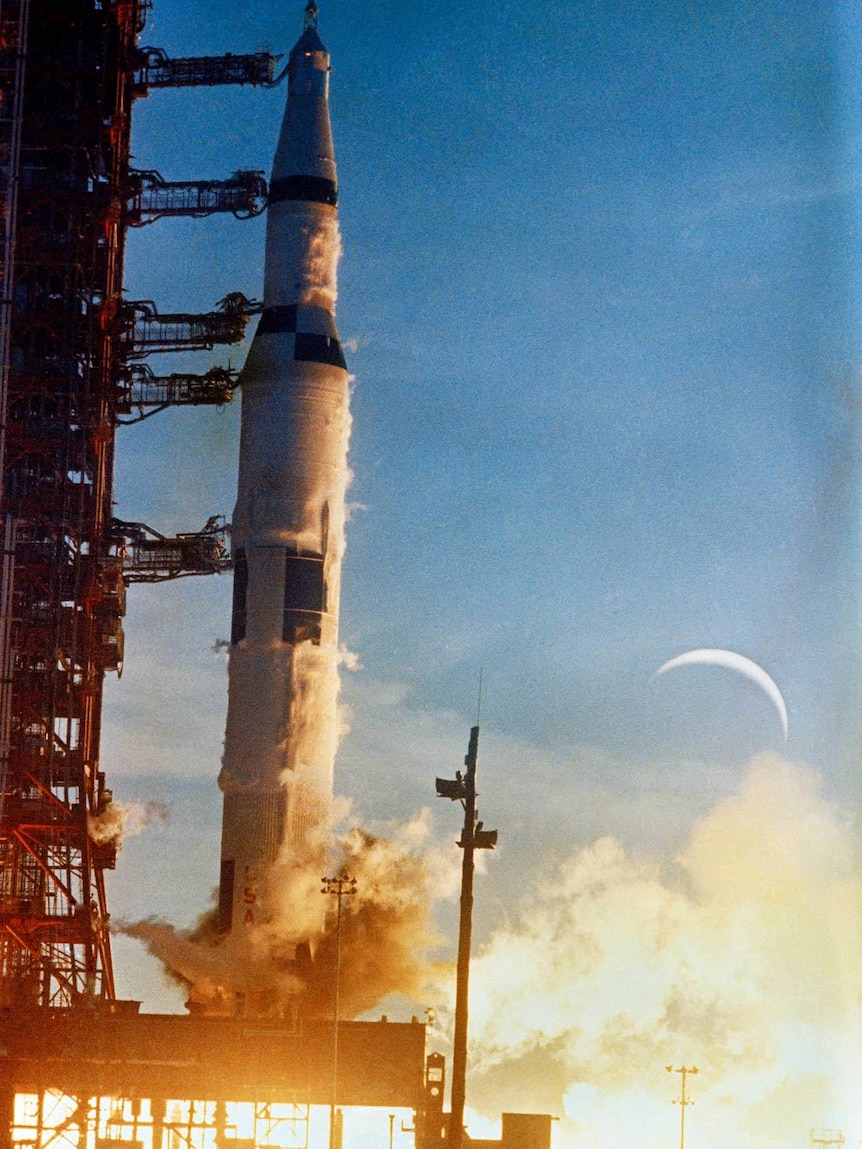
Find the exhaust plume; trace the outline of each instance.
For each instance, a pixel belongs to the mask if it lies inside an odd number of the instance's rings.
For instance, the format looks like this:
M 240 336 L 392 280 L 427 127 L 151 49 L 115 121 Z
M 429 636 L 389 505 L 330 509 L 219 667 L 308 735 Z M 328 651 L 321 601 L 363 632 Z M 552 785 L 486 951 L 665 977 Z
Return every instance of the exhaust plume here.
M 161 961 L 169 977 L 188 990 L 191 1007 L 222 1014 L 250 1011 L 260 1016 L 330 1017 L 332 1011 L 336 946 L 334 899 L 322 897 L 319 872 L 298 860 L 294 851 L 286 847 L 266 875 L 266 903 L 274 908 L 272 917 L 249 932 L 241 947 L 232 944 L 232 936 L 219 933 L 217 911 L 211 908 L 190 931 L 180 930 L 158 919 L 116 923 L 117 930 L 140 941 Z M 457 890 L 458 859 L 451 860 L 433 844 L 429 811 L 425 810 L 413 821 L 396 829 L 390 839 L 354 827 L 340 839 L 341 871 L 357 879 L 357 893 L 343 900 L 340 944 L 343 967 L 351 973 L 340 982 L 340 1016 L 353 1019 L 393 992 L 416 996 L 429 988 L 429 952 L 441 942 L 430 916 L 434 900 Z M 296 943 L 322 921 L 312 959 L 295 960 Z M 345 816 L 348 805 L 344 800 L 336 804 L 336 818 Z

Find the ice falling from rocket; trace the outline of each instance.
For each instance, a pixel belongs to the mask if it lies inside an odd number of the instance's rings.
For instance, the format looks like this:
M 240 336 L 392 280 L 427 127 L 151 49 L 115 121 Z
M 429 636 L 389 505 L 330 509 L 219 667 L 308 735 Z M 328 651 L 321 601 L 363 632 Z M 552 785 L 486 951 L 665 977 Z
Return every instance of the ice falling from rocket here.
M 233 949 L 276 918 L 283 920 L 302 895 L 285 895 L 285 886 L 307 887 L 305 922 L 296 921 L 294 940 L 313 940 L 315 916 L 324 912 L 317 889 L 325 855 L 337 734 L 337 632 L 349 431 L 348 374 L 333 318 L 339 245 L 336 172 L 328 109 L 329 55 L 317 32 L 317 8 L 308 0 L 303 33 L 289 56 L 287 105 L 271 175 L 266 241 L 263 311 L 242 375 L 242 414 L 238 490 L 232 533 L 234 584 L 225 749 L 219 783 L 224 796 L 219 913 L 221 930 L 231 933 Z

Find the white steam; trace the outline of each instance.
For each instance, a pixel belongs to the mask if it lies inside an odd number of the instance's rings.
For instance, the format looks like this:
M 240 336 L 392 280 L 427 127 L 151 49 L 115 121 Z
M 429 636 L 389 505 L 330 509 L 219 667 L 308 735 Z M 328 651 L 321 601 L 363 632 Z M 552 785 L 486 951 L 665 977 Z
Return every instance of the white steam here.
M 125 838 L 136 836 L 149 826 L 164 824 L 168 819 L 168 811 L 163 804 L 152 801 L 141 804 L 126 804 L 112 799 L 97 815 L 88 815 L 87 821 L 89 837 L 95 842 L 102 844 L 112 843 L 119 848 Z
M 663 1148 L 678 1129 L 679 1109 L 670 1109 L 680 1081 L 663 1067 L 697 1064 L 700 1073 L 689 1082 L 699 1104 L 692 1117 L 692 1143 L 697 1145 L 776 1148 L 805 1143 L 809 1126 L 862 1125 L 857 1084 L 862 1065 L 859 1042 L 862 995 L 862 887 L 857 850 L 847 820 L 823 798 L 815 772 L 770 754 L 753 759 L 739 793 L 717 805 L 694 829 L 688 845 L 670 872 L 634 861 L 613 839 L 603 838 L 571 857 L 533 893 L 516 924 L 496 932 L 473 963 L 471 978 L 471 1048 L 474 1091 L 493 1105 L 494 1084 L 514 1062 L 528 1095 L 533 1067 L 556 1065 L 566 1120 L 555 1136 L 555 1149 L 611 1149 L 636 1135 L 640 1149 Z
M 262 877 L 271 917 L 245 933 L 237 945 L 235 933 L 225 937 L 215 933 L 213 913 L 206 914 L 193 930 L 180 930 L 161 920 L 114 923 L 118 931 L 140 940 L 162 962 L 168 975 L 186 988 L 193 1003 L 211 1013 L 254 1012 L 257 1016 L 286 1017 L 296 1010 L 305 1017 L 330 1015 L 335 955 L 334 900 L 321 897 L 319 868 L 307 864 L 304 856 L 287 849 Z M 432 967 L 427 956 L 440 941 L 431 919 L 433 901 L 457 891 L 459 865 L 450 848 L 443 852 L 434 842 L 429 811 L 424 810 L 414 820 L 392 829 L 391 837 L 377 837 L 355 826 L 336 838 L 344 870 L 357 880 L 357 894 L 344 898 L 340 939 L 341 959 L 351 975 L 341 984 L 341 1015 L 347 1019 L 370 1009 L 390 993 L 427 994 Z M 311 936 L 316 938 L 314 961 L 299 968 L 292 960 L 295 940 Z M 349 819 L 349 801 L 336 798 L 331 815 L 336 821 Z M 313 853 L 317 840 L 310 834 L 307 847 Z

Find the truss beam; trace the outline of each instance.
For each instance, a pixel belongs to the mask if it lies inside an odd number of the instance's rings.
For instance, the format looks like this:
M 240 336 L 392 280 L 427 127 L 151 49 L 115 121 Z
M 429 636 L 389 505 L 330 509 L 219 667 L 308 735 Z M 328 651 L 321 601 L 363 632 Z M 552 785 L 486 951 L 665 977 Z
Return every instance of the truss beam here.
M 232 213 L 238 218 L 249 218 L 261 214 L 266 205 L 268 189 L 262 171 L 238 171 L 226 180 L 166 181 L 157 171 L 134 171 L 126 208 L 127 222 L 132 226 L 142 226 L 162 218 L 179 217 L 204 217 L 217 213 Z
M 248 54 L 230 54 L 212 57 L 191 57 L 171 59 L 163 49 L 148 47 L 139 50 L 136 60 L 136 94 L 145 95 L 150 89 L 224 85 L 238 85 L 269 86 L 275 82 L 275 68 L 279 58 L 265 51 Z
M 184 577 L 218 573 L 229 570 L 231 566 L 227 540 L 228 528 L 222 516 L 212 516 L 200 531 L 180 534 L 170 537 L 161 534 L 145 524 L 114 520 L 114 533 L 124 539 L 124 578 L 126 583 L 159 582 Z

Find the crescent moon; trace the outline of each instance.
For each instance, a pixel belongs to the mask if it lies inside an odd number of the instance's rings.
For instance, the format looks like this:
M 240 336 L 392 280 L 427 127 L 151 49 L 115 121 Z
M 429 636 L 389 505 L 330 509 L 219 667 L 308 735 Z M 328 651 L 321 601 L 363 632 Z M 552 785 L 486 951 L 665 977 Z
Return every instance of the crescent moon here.
M 704 648 L 690 651 L 675 657 L 661 665 L 653 676 L 654 678 L 668 671 L 679 667 L 695 665 L 719 666 L 739 673 L 761 688 L 773 704 L 779 716 L 786 742 L 789 728 L 787 708 L 778 686 L 765 670 L 752 660 L 735 652 L 719 649 Z

